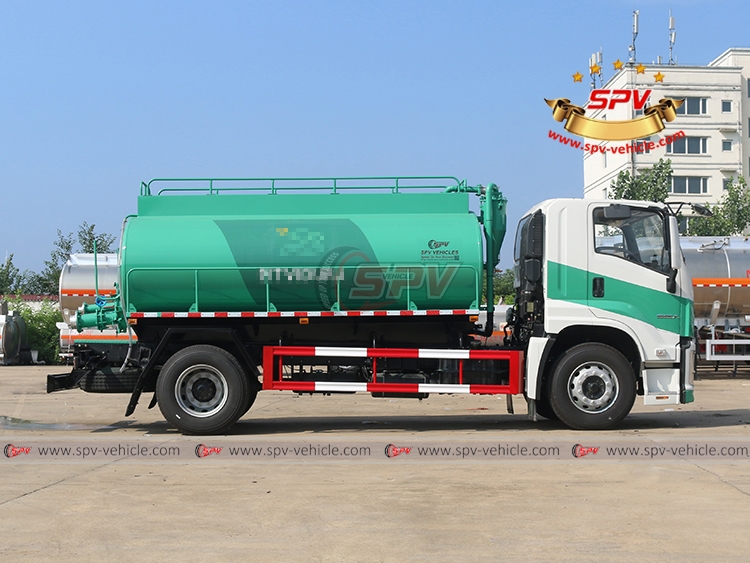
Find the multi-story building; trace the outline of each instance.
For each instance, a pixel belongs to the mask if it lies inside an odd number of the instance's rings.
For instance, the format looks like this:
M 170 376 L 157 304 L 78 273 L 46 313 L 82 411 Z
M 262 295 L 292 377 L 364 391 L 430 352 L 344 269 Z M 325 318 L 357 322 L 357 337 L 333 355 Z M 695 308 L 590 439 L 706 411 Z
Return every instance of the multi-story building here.
M 677 116 L 665 129 L 647 140 L 653 141 L 656 147 L 650 150 L 641 144 L 643 150 L 620 153 L 617 149 L 630 142 L 588 141 L 604 145 L 606 152 L 584 153 L 584 198 L 607 197 L 612 182 L 623 169 L 633 174 L 652 166 L 661 158 L 670 158 L 673 173 L 670 200 L 714 204 L 720 201 L 726 182 L 742 174 L 747 180 L 750 169 L 750 48 L 731 48 L 706 66 L 627 63 L 601 88 L 636 90 L 640 92 L 651 91 L 647 106 L 654 106 L 663 98 L 685 99 Z M 614 104 L 616 109 L 586 110 L 587 117 L 609 120 L 630 120 L 643 114 L 631 104 Z M 667 140 L 682 131 L 684 136 L 673 138 L 670 144 L 659 146 L 659 140 Z

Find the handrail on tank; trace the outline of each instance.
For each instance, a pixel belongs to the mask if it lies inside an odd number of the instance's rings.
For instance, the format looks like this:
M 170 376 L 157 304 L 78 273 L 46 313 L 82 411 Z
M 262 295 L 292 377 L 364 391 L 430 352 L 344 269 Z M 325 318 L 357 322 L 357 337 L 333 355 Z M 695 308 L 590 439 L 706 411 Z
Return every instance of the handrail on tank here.
M 331 190 L 330 194 L 337 194 L 342 191 L 353 190 L 390 190 L 393 194 L 400 193 L 400 189 L 438 189 L 450 192 L 461 191 L 455 188 L 466 188 L 466 181 L 452 176 L 376 176 L 372 177 L 318 177 L 298 178 L 294 177 L 268 178 L 155 178 L 146 183 L 141 181 L 141 196 L 152 196 L 151 184 L 165 182 L 199 182 L 208 183 L 208 187 L 184 187 L 162 188 L 154 195 L 160 195 L 166 192 L 199 192 L 211 195 L 217 195 L 223 192 L 254 192 L 265 191 L 274 196 L 280 191 Z M 216 187 L 214 182 L 270 182 L 270 186 Z M 303 185 L 285 186 L 277 186 L 278 182 L 331 182 L 330 186 L 307 186 Z M 425 184 L 415 185 L 403 185 L 403 182 L 433 182 L 438 180 L 455 182 L 447 186 L 445 182 L 438 185 Z M 387 185 L 341 185 L 341 182 L 392 182 Z
M 331 270 L 331 274 L 341 270 L 355 270 L 359 268 L 369 268 L 383 270 L 390 269 L 390 266 L 375 264 L 362 264 L 351 266 L 311 267 L 281 267 L 277 265 L 271 266 L 229 267 L 142 267 L 129 269 L 125 276 L 124 285 L 122 289 L 123 301 L 127 314 L 134 312 L 131 308 L 131 304 L 129 300 L 130 278 L 134 272 L 149 271 L 176 272 L 176 271 L 193 272 L 194 280 L 193 290 L 195 300 L 189 312 L 200 311 L 199 298 L 199 271 L 232 271 L 237 272 L 258 270 L 260 276 L 261 270 L 277 272 L 286 271 L 297 270 Z M 480 273 L 474 266 L 467 264 L 459 264 L 458 268 L 463 269 L 469 268 L 473 270 L 475 294 L 474 303 L 479 307 L 481 290 Z M 275 311 L 270 294 L 271 285 L 268 279 L 265 284 L 266 308 L 267 312 Z M 337 311 L 341 302 L 340 293 L 340 286 L 341 278 L 338 274 L 335 278 L 336 284 L 336 302 L 330 310 Z M 411 308 L 411 287 L 407 284 L 404 289 L 407 309 Z M 407 276 L 411 268 L 423 268 L 424 264 L 414 264 L 412 265 L 400 265 L 395 268 L 402 270 L 407 270 Z M 399 301 L 404 298 L 399 295 Z M 277 275 L 277 279 L 281 276 Z

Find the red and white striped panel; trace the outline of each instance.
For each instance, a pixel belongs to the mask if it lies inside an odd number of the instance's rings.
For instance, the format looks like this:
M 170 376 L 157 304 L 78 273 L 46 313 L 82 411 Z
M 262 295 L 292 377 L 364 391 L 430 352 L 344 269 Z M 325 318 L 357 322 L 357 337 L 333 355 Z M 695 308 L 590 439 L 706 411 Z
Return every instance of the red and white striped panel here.
M 60 294 L 64 297 L 95 297 L 98 295 L 94 289 L 69 289 L 67 290 L 61 290 Z M 114 295 L 117 290 L 111 289 L 103 289 L 99 291 L 99 295 Z
M 750 286 L 750 278 L 693 278 L 693 286 L 699 288 L 703 288 L 707 287 L 711 288 L 738 287 L 746 287 Z
M 469 310 L 463 309 L 442 309 L 440 310 L 401 310 L 375 311 L 371 310 L 349 311 L 324 311 L 294 312 L 290 311 L 278 312 L 135 312 L 128 314 L 129 318 L 139 319 L 144 318 L 274 318 L 335 317 L 386 317 L 390 316 L 409 317 L 417 316 L 478 315 L 480 310 L 473 309 Z
M 286 390 L 301 392 L 355 392 L 415 394 L 420 393 L 509 394 L 519 393 L 522 389 L 524 353 L 520 350 L 480 349 L 429 349 L 387 348 L 322 347 L 306 346 L 265 346 L 264 350 L 263 369 L 264 374 L 263 389 Z M 372 368 L 377 381 L 377 360 L 384 358 L 414 358 L 472 360 L 509 360 L 509 383 L 504 385 L 464 384 L 462 378 L 462 364 L 459 365 L 459 384 L 452 384 L 353 382 L 304 381 L 283 380 L 281 376 L 283 357 L 352 358 L 374 357 Z
M 510 387 L 498 385 L 450 384 L 427 384 L 393 383 L 340 382 L 299 381 L 292 382 L 274 382 L 273 389 L 278 390 L 288 390 L 305 393 L 310 392 L 351 392 L 416 394 L 420 393 L 453 394 L 501 394 L 509 392 Z
M 494 359 L 498 357 L 498 350 L 456 349 L 378 348 L 328 347 L 296 346 L 286 346 L 278 348 L 283 350 L 283 355 L 288 356 L 321 357 L 365 357 L 388 358 L 416 358 L 439 359 Z

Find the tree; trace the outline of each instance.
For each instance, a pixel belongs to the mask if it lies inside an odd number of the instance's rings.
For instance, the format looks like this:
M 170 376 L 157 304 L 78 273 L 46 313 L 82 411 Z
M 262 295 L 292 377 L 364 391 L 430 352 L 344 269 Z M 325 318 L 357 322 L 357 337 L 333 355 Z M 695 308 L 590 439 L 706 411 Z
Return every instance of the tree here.
M 501 303 L 511 304 L 515 301 L 514 272 L 511 268 L 503 271 L 495 270 L 493 277 L 493 288 L 495 304 Z M 486 303 L 486 273 L 485 273 L 483 285 L 483 290 L 482 301 Z
M 626 170 L 619 173 L 617 179 L 613 181 L 610 187 L 609 198 L 614 199 L 640 200 L 658 202 L 664 202 L 669 195 L 672 175 L 671 160 L 661 159 L 651 168 L 644 169 L 639 175 L 633 176 Z
M 20 275 L 19 273 L 15 291 L 16 294 L 41 294 L 45 293 L 43 279 L 41 275 L 30 270 L 24 270 Z
M 13 258 L 14 256 L 11 252 L 6 259 L 4 264 L 0 268 L 0 295 L 3 295 L 17 292 L 17 287 L 19 279 L 19 269 L 13 265 Z
M 729 236 L 742 234 L 750 222 L 750 193 L 745 178 L 741 176 L 736 181 L 730 179 L 720 202 L 717 206 L 708 206 L 713 215 L 709 217 L 691 217 L 688 222 L 688 235 L 693 236 Z
M 96 242 L 96 249 L 97 253 L 107 253 L 112 252 L 112 247 L 115 241 L 115 236 L 104 233 L 95 233 L 95 224 L 90 225 L 84 221 L 78 230 L 78 242 L 83 253 L 94 253 L 94 242 Z
M 78 244 L 78 252 L 93 253 L 94 247 L 94 241 L 96 241 L 97 253 L 111 252 L 115 237 L 105 233 L 96 233 L 94 224 L 89 225 L 85 220 L 78 229 L 77 238 L 71 233 L 64 235 L 58 228 L 57 238 L 54 242 L 54 247 L 50 255 L 50 259 L 44 262 L 45 267 L 41 273 L 28 279 L 27 283 L 37 289 L 34 293 L 51 294 L 57 294 L 60 274 L 69 256 L 76 251 L 76 240 Z
M 61 271 L 70 254 L 72 254 L 75 243 L 72 232 L 65 236 L 58 228 L 57 233 L 57 240 L 54 241 L 54 246 L 50 255 L 50 259 L 44 262 L 45 267 L 39 275 L 39 292 L 43 294 L 54 294 L 58 292 L 59 286 L 59 279 Z

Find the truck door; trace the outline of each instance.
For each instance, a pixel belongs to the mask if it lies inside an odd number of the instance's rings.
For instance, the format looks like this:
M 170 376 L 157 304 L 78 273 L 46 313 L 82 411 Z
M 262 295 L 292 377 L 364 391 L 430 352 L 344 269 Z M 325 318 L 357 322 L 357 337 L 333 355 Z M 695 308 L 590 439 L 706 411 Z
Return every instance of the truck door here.
M 668 288 L 671 270 L 669 246 L 669 221 L 665 211 L 656 207 L 651 208 L 619 204 L 599 204 L 590 205 L 588 214 L 589 228 L 588 277 L 588 303 L 595 317 L 612 320 L 614 325 L 627 324 L 641 337 L 648 354 L 652 354 L 655 347 L 665 346 L 664 334 L 653 329 L 665 330 L 680 335 L 680 286 L 676 287 L 676 293 L 669 293 Z

